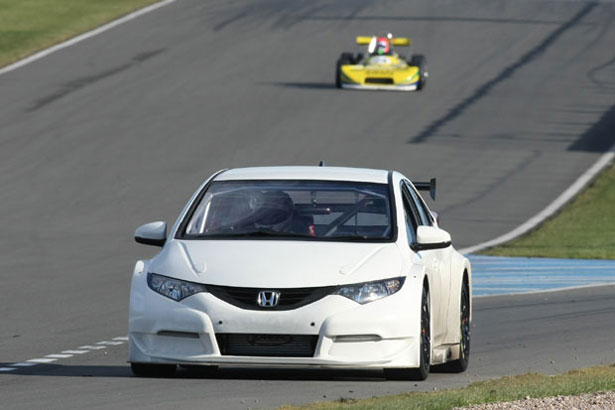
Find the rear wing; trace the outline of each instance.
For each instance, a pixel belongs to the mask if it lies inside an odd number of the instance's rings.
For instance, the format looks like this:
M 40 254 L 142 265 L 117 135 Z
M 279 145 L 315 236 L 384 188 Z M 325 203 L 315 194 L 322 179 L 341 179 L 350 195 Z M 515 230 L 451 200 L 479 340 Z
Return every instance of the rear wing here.
M 391 38 L 391 42 L 393 46 L 410 46 L 411 42 L 412 41 L 408 38 L 402 37 Z M 356 41 L 357 45 L 369 45 L 372 40 L 373 36 L 358 36 L 357 38 L 356 36 Z
M 393 38 L 392 40 L 392 44 L 395 46 L 410 46 L 411 42 L 412 41 L 408 38 L 405 38 L 400 37 L 396 38 Z
M 412 182 L 416 189 L 420 191 L 428 191 L 430 192 L 430 196 L 435 202 L 436 190 L 436 178 L 431 178 L 429 182 L 416 182 L 414 181 Z

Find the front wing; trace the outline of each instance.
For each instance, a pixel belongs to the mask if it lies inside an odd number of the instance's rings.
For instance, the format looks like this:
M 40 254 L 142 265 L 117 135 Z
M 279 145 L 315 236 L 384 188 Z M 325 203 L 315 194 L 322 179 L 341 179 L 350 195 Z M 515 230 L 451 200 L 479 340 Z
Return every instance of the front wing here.
M 340 83 L 342 88 L 351 89 L 380 90 L 387 90 L 410 91 L 418 89 L 421 78 L 421 74 L 418 67 L 414 66 L 409 66 L 402 68 L 387 68 L 375 69 L 358 64 L 359 65 L 342 65 L 340 68 Z

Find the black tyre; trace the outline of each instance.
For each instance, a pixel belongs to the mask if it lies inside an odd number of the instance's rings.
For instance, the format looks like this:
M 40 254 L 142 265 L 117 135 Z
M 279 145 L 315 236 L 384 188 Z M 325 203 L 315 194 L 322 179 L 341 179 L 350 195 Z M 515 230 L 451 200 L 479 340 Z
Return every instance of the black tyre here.
M 342 53 L 336 64 L 336 85 L 337 89 L 342 87 L 341 74 L 341 67 L 342 65 L 346 65 L 353 64 L 353 55 L 350 53 Z
M 421 308 L 421 330 L 420 353 L 420 364 L 418 368 L 396 368 L 384 369 L 386 378 L 393 380 L 411 380 L 420 381 L 425 380 L 428 376 L 430 369 L 431 342 L 430 333 L 430 302 L 429 291 L 426 286 L 423 290 Z
M 468 368 L 470 353 L 470 301 L 468 284 L 464 281 L 461 293 L 460 320 L 460 329 L 461 333 L 460 346 L 460 358 L 446 364 L 446 370 L 451 372 L 458 373 L 464 372 Z
M 161 364 L 137 363 L 131 363 L 131 369 L 134 375 L 138 377 L 166 378 L 174 376 L 176 369 L 176 365 Z
M 425 57 L 422 55 L 413 55 L 408 64 L 412 66 L 417 66 L 419 69 L 419 81 L 417 87 L 418 90 L 422 90 L 426 83 L 428 75 L 427 65 Z

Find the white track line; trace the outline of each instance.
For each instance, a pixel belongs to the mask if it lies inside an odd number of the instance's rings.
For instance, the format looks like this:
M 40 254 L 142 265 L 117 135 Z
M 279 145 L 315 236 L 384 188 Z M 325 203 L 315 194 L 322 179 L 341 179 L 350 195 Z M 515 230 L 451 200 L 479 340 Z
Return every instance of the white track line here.
M 100 345 L 109 345 L 113 346 L 116 345 L 120 345 L 124 343 L 125 342 L 119 341 L 102 341 L 95 344 Z
M 31 359 L 27 360 L 27 362 L 36 363 L 34 364 L 45 363 L 49 363 L 59 360 L 55 358 L 33 358 L 35 359 Z
M 52 354 L 44 356 L 47 358 L 54 358 L 56 359 L 69 358 L 74 356 L 71 354 Z
M 536 227 L 554 214 L 563 206 L 576 195 L 595 178 L 597 174 L 601 171 L 612 161 L 615 156 L 615 144 L 609 151 L 605 153 L 586 171 L 555 200 L 539 213 L 518 227 L 507 233 L 494 239 L 466 248 L 459 250 L 460 253 L 467 254 L 498 245 L 516 238 L 528 232 Z
M 128 340 L 128 337 L 123 336 L 113 338 L 112 341 L 104 341 L 98 342 L 94 345 L 86 345 L 74 350 L 66 350 L 58 354 L 50 354 L 40 358 L 29 359 L 23 362 L 9 364 L 5 367 L 0 367 L 0 372 L 9 372 L 17 370 L 20 368 L 34 366 L 41 364 L 46 364 L 54 362 L 60 359 L 72 358 L 76 354 L 83 354 L 98 350 L 107 348 L 107 346 L 112 346 L 121 345 Z
M 177 0 L 164 0 L 159 2 L 138 10 L 112 21 L 97 28 L 50 47 L 23 59 L 2 68 L 0 68 L 0 75 L 10 72 L 47 56 L 55 52 L 73 45 L 100 34 L 115 27 L 155 10 L 168 5 L 176 1 Z

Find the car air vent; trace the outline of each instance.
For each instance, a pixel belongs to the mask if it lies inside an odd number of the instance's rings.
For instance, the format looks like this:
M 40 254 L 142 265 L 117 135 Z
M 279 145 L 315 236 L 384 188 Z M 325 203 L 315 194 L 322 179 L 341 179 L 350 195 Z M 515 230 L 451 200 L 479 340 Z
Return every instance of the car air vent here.
M 199 337 L 199 333 L 172 331 L 162 330 L 157 332 L 157 334 L 161 336 L 166 336 L 184 338 L 194 338 L 198 339 Z
M 365 83 L 368 84 L 381 84 L 392 85 L 394 82 L 392 78 L 375 78 L 369 77 L 365 79 Z
M 221 355 L 246 356 L 287 357 L 313 357 L 318 339 L 318 335 L 292 335 L 270 334 L 216 334 L 216 338 Z
M 240 308 L 250 310 L 264 310 L 275 311 L 296 309 L 314 302 L 334 292 L 337 286 L 301 288 L 280 288 L 276 289 L 231 287 L 223 286 L 206 285 L 208 291 L 216 297 L 228 303 Z M 269 292 L 273 291 L 279 293 L 279 297 L 275 306 L 271 306 L 263 307 L 258 304 L 259 293 L 263 291 Z

